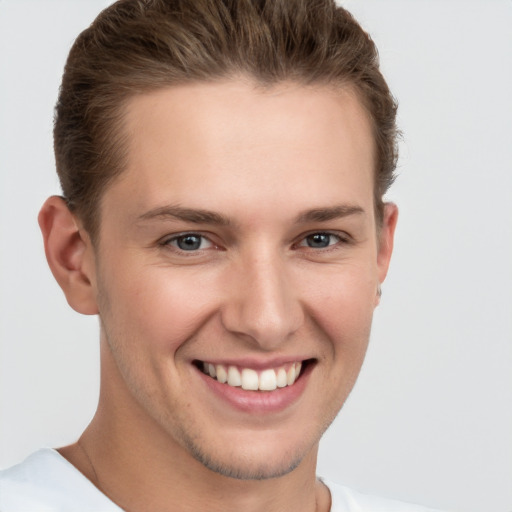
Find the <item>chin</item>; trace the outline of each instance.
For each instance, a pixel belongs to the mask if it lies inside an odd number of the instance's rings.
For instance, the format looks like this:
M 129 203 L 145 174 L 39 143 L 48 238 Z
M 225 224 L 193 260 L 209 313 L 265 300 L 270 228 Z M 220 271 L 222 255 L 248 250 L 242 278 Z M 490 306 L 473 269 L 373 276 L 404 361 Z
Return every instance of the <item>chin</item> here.
M 305 455 L 293 456 L 285 456 L 278 458 L 274 456 L 274 460 L 261 460 L 265 457 L 260 453 L 254 457 L 250 454 L 234 454 L 230 457 L 217 457 L 207 454 L 196 446 L 188 446 L 189 450 L 194 458 L 208 469 L 216 473 L 226 477 L 241 480 L 266 480 L 281 477 L 291 472 L 300 464 Z
M 316 459 L 316 449 L 318 445 L 317 436 L 307 435 L 304 431 L 302 436 L 289 436 L 285 441 L 276 433 L 267 432 L 271 438 L 266 435 L 257 439 L 252 436 L 242 436 L 230 435 L 226 437 L 218 436 L 215 442 L 212 437 L 194 436 L 190 434 L 190 430 L 186 433 L 182 433 L 180 443 L 182 447 L 190 456 L 209 470 L 219 475 L 238 480 L 264 480 L 278 478 L 288 474 L 308 459 Z

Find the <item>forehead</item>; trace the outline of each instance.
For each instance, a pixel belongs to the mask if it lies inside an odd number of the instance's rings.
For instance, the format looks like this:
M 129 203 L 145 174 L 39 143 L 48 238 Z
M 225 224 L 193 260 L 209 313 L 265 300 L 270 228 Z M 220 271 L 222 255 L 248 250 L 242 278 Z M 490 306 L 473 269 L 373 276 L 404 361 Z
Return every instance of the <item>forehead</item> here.
M 227 203 L 268 204 L 276 205 L 302 202 L 304 208 L 315 207 L 315 203 L 367 201 L 373 193 L 374 146 L 369 118 L 354 92 L 349 89 L 336 89 L 326 86 L 306 87 L 291 83 L 267 88 L 257 87 L 249 81 L 233 80 L 225 82 L 191 84 L 172 87 L 134 97 L 127 103 L 124 127 L 128 142 L 127 167 L 114 187 L 129 195 L 134 209 L 146 209 L 171 202 L 215 210 L 228 207 Z

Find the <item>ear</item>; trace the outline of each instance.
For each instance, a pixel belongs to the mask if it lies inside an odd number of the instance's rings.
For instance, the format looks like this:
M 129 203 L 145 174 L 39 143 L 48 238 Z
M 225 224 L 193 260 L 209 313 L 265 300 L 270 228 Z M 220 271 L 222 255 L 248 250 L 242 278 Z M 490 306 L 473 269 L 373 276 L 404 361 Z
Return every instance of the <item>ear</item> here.
M 39 225 L 43 235 L 46 257 L 53 275 L 62 289 L 70 306 L 79 313 L 90 315 L 99 313 L 96 302 L 95 277 L 95 260 L 93 247 L 87 232 L 81 228 L 78 221 L 61 197 L 51 196 L 44 204 L 38 216 Z
M 385 280 L 388 270 L 393 249 L 395 230 L 398 218 L 398 207 L 393 203 L 385 203 L 382 225 L 379 232 L 378 241 L 377 266 L 379 285 L 379 289 L 377 296 L 376 304 L 378 304 L 380 300 L 380 284 Z

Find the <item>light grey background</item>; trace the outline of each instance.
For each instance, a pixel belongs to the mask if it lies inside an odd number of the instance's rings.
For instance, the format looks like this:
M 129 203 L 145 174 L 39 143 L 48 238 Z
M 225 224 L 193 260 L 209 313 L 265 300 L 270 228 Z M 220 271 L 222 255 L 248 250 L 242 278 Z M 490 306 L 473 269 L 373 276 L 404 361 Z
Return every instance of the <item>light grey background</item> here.
M 478 512 L 511 512 L 512 504 L 512 2 L 508 0 L 405 0 L 348 0 L 344 2 L 373 36 L 379 46 L 385 74 L 400 103 L 400 125 L 404 133 L 398 180 L 388 197 L 398 203 L 401 211 L 394 260 L 376 316 L 370 349 L 358 384 L 321 447 L 318 473 L 363 490 L 457 511 Z M 12 464 L 42 445 L 59 446 L 75 440 L 94 413 L 98 391 L 98 320 L 78 315 L 69 308 L 46 265 L 35 215 L 46 196 L 59 192 L 52 152 L 52 111 L 66 54 L 74 38 L 109 1 L 103 0 L 0 0 L 0 468 Z

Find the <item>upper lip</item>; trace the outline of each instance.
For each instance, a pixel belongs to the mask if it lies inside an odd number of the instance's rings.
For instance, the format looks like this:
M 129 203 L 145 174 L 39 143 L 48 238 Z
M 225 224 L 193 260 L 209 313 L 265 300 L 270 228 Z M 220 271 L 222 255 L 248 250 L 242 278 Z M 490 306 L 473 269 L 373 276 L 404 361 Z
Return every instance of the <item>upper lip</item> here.
M 271 368 L 277 368 L 287 364 L 300 362 L 304 363 L 305 361 L 314 359 L 314 358 L 297 355 L 298 356 L 282 356 L 269 359 L 265 359 L 250 357 L 245 357 L 233 359 L 234 358 L 213 358 L 197 359 L 194 361 L 209 363 L 215 365 L 219 364 L 225 366 L 234 366 L 244 368 L 250 368 L 256 370 L 263 370 Z

